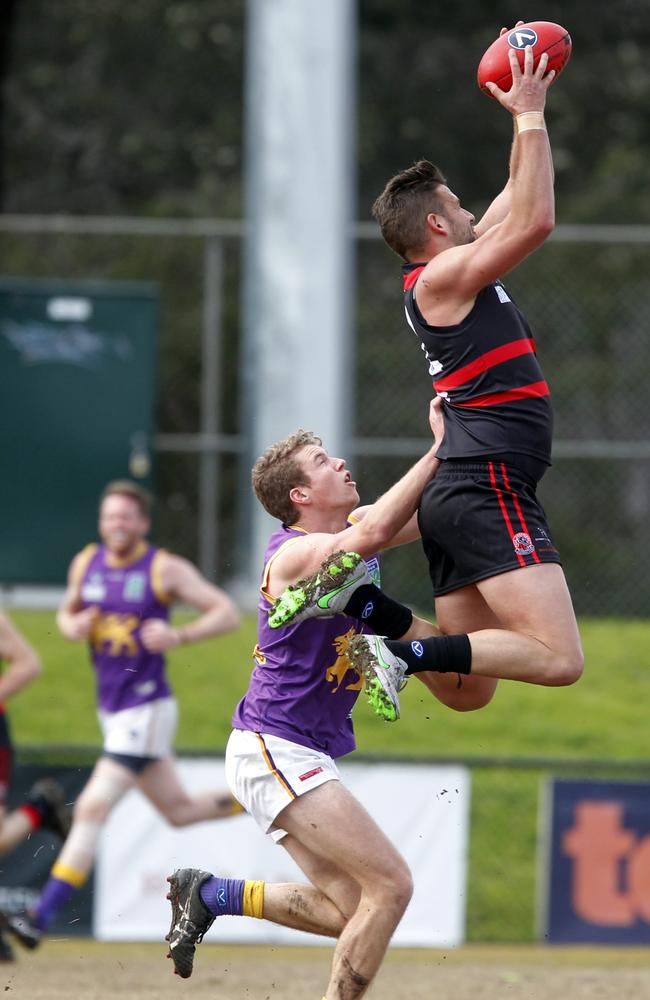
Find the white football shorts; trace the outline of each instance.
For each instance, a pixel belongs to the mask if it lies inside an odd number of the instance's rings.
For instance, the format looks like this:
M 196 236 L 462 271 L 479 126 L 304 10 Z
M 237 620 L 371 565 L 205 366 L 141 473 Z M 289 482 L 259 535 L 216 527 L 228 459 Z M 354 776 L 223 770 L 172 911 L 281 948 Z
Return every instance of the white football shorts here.
M 103 748 L 105 752 L 132 756 L 162 759 L 170 755 L 172 748 L 178 720 L 178 706 L 174 697 L 166 697 L 112 713 L 99 710 L 98 716 L 104 739 Z
M 272 735 L 234 729 L 231 734 L 225 750 L 225 776 L 231 792 L 262 829 L 277 842 L 286 835 L 286 831 L 274 825 L 274 820 L 283 809 L 295 799 L 330 780 L 341 780 L 338 768 L 331 757 L 321 752 Z

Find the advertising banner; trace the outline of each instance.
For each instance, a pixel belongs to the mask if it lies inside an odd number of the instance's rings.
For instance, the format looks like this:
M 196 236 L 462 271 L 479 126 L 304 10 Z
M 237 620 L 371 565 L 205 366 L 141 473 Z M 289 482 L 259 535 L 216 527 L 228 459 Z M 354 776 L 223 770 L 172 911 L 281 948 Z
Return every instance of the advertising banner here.
M 131 791 L 115 809 L 103 834 L 96 873 L 95 936 L 109 940 L 162 940 L 169 929 L 170 908 L 166 898 L 166 876 L 179 867 L 197 867 L 226 877 L 301 882 L 307 881 L 285 850 L 266 836 L 247 815 L 176 829 L 170 829 L 141 795 Z M 352 763 L 340 763 L 342 779 L 404 856 L 413 874 L 416 892 L 392 941 L 401 946 L 454 946 L 464 941 L 470 778 L 466 768 L 452 766 Z M 223 942 L 303 944 L 332 944 L 325 939 L 253 919 L 222 917 L 208 936 Z M 223 759 L 180 761 L 181 780 L 189 790 L 196 791 L 225 786 Z
M 544 930 L 548 941 L 560 943 L 650 944 L 650 783 L 556 780 L 551 783 L 549 799 Z

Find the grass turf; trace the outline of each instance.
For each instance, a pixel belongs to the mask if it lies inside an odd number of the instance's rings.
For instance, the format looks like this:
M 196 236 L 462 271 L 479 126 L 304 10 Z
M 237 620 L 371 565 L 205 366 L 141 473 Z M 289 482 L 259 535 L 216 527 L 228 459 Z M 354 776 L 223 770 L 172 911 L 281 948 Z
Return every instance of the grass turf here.
M 627 760 L 645 757 L 646 708 L 650 689 L 650 621 L 596 619 L 582 621 L 581 629 L 586 656 L 585 674 L 579 683 L 569 688 L 547 688 L 502 681 L 490 706 L 476 713 L 455 713 L 438 704 L 423 686 L 412 680 L 402 695 L 402 719 L 394 725 L 377 720 L 361 698 L 354 712 L 359 751 L 391 755 L 558 757 Z M 39 651 L 46 669 L 42 677 L 12 701 L 9 707 L 15 741 L 20 745 L 53 743 L 95 745 L 100 741 L 94 706 L 93 676 L 85 645 L 67 642 L 57 631 L 53 612 L 14 610 L 12 618 Z M 232 710 L 246 689 L 255 638 L 254 618 L 247 617 L 240 631 L 212 641 L 172 651 L 169 656 L 169 675 L 181 708 L 177 747 L 221 751 L 229 733 Z

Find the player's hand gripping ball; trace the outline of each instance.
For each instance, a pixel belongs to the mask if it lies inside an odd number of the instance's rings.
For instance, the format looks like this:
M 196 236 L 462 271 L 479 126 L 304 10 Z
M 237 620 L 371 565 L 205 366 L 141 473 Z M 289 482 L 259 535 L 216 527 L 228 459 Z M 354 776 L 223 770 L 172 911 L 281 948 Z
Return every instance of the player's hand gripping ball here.
M 508 54 L 511 48 L 516 51 L 522 71 L 524 63 L 524 51 L 527 46 L 532 46 L 535 69 L 543 52 L 547 52 L 548 56 L 547 72 L 555 70 L 554 83 L 570 58 L 572 47 L 571 37 L 567 30 L 558 24 L 545 21 L 536 21 L 522 24 L 504 33 L 491 44 L 482 57 L 477 70 L 478 85 L 487 96 L 492 96 L 484 84 L 494 82 L 503 91 L 509 91 L 513 83 Z

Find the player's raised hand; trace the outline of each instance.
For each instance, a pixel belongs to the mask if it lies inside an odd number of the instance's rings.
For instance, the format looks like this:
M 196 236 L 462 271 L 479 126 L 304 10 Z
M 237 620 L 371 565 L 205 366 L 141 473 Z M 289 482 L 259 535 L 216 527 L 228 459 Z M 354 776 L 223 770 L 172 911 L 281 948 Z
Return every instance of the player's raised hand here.
M 554 69 L 547 73 L 548 56 L 545 52 L 541 54 L 537 68 L 534 68 L 534 59 L 532 47 L 527 45 L 524 51 L 524 65 L 522 70 L 515 50 L 509 50 L 508 55 L 512 76 L 512 85 L 510 90 L 505 92 L 492 82 L 487 82 L 485 85 L 496 100 L 513 115 L 529 112 L 543 112 L 545 104 L 546 93 L 555 76 Z

